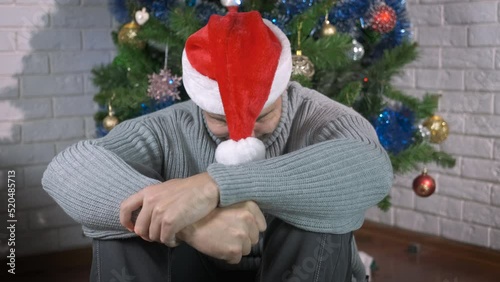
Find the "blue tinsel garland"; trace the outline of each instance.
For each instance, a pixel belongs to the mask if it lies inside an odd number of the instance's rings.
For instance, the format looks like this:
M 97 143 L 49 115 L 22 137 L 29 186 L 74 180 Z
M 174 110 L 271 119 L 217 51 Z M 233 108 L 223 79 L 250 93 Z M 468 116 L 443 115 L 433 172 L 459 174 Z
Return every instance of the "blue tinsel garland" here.
M 371 122 L 375 129 L 379 138 L 381 145 L 388 151 L 394 154 L 396 154 L 408 148 L 414 141 L 414 136 L 416 131 L 415 122 L 415 114 L 410 109 L 403 107 L 400 109 L 394 109 L 387 106 L 379 115 L 371 119 Z
M 348 33 L 355 37 L 359 37 L 360 33 L 360 24 L 369 20 L 369 11 L 376 1 L 374 0 L 340 0 L 329 12 L 329 19 L 337 28 L 341 32 Z M 384 35 L 380 43 L 375 49 L 375 57 L 385 49 L 392 48 L 399 45 L 404 41 L 411 38 L 410 23 L 407 16 L 406 7 L 406 0 L 385 0 L 384 2 L 396 12 L 397 18 L 397 22 L 394 30 Z M 263 17 L 270 20 L 288 34 L 287 25 L 294 17 L 302 13 L 314 4 L 316 0 L 280 0 L 276 2 L 276 7 L 272 12 L 264 13 Z M 164 22 L 168 21 L 168 13 L 174 6 L 179 4 L 180 0 L 135 0 L 140 7 L 146 7 L 149 13 L 153 16 Z M 201 1 L 196 7 L 197 17 L 203 25 L 207 23 L 209 18 L 212 14 L 224 14 L 227 10 L 215 2 Z M 125 23 L 131 20 L 125 4 L 127 0 L 111 0 L 109 4 L 110 11 L 118 22 Z M 185 4 L 189 6 L 195 5 L 198 1 L 190 0 L 186 0 Z M 318 21 L 318 27 L 324 19 L 321 17 Z
M 175 0 L 136 0 L 137 5 L 142 8 L 145 7 L 152 17 L 153 16 L 163 22 L 166 22 L 168 19 L 168 14 L 171 9 L 176 6 L 179 2 Z M 131 14 L 127 9 L 126 0 L 110 0 L 109 5 L 109 9 L 111 13 L 119 23 L 123 24 L 132 20 Z

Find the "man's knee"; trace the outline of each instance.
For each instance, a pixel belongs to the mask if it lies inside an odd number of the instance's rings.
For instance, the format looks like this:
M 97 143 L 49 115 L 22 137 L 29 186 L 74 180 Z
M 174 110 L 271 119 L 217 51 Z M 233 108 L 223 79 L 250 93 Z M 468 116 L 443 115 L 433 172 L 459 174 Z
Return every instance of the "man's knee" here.
M 313 232 L 300 229 L 283 222 L 273 222 L 273 227 L 270 231 L 274 234 L 266 234 L 267 243 L 265 241 L 264 256 L 263 264 L 272 261 L 274 270 L 270 269 L 263 265 L 263 270 L 272 272 L 279 271 L 272 275 L 276 281 L 285 281 L 289 282 L 300 281 L 332 281 L 326 279 L 335 278 L 335 281 L 344 281 L 345 276 L 349 276 L 351 260 L 351 248 L 352 232 L 344 234 L 332 234 Z M 276 269 L 278 264 L 281 269 Z

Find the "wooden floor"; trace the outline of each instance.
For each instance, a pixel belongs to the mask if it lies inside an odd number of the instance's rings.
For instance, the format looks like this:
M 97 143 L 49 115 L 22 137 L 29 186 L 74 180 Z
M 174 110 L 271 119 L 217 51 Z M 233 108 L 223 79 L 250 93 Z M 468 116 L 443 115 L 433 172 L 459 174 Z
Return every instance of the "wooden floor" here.
M 371 281 L 379 282 L 500 282 L 500 253 L 481 248 L 458 243 L 431 236 L 415 233 L 367 222 L 363 227 L 355 233 L 359 248 L 374 257 L 378 268 L 374 273 Z M 91 254 L 91 250 L 87 248 L 73 251 L 27 258 L 19 259 L 16 267 L 18 273 L 14 276 L 5 276 L 5 270 L 0 275 L 0 281 L 53 282 L 88 282 Z M 421 250 L 417 253 L 409 252 L 408 248 L 416 246 Z
M 436 237 L 415 233 L 367 222 L 356 234 L 356 238 L 359 248 L 374 257 L 379 270 L 375 271 L 372 281 L 380 282 L 500 282 L 500 252 L 493 251 L 483 248 L 462 244 Z M 414 246 L 419 246 L 421 252 L 415 253 L 409 252 L 408 249 L 414 249 Z

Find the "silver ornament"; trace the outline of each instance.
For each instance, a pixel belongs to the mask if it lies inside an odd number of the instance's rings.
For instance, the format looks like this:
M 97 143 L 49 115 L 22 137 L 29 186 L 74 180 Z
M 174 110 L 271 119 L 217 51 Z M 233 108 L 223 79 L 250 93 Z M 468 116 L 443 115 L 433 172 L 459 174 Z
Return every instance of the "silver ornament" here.
M 225 7 L 236 6 L 240 6 L 241 4 L 241 0 L 220 0 L 221 4 Z
M 431 133 L 429 129 L 421 124 L 419 126 L 419 131 L 422 138 L 424 140 L 427 142 L 430 142 Z
M 292 58 L 292 75 L 303 75 L 307 77 L 308 78 L 312 78 L 315 72 L 314 66 L 307 56 L 299 55 L 293 55 Z
M 356 39 L 353 39 L 352 42 L 352 46 L 351 50 L 349 50 L 347 55 L 353 60 L 356 61 L 360 60 L 364 55 L 365 51 L 363 45 L 359 43 Z

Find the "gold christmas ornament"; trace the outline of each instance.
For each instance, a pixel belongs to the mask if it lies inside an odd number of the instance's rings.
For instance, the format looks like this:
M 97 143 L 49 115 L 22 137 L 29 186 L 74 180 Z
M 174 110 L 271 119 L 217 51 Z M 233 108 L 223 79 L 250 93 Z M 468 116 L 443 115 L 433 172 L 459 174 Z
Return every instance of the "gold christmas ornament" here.
M 103 120 L 103 126 L 107 131 L 111 131 L 119 122 L 119 121 L 115 116 L 109 115 Z
M 449 134 L 449 128 L 446 121 L 440 116 L 436 115 L 433 115 L 433 116 L 424 121 L 422 125 L 430 131 L 430 142 L 435 143 L 441 143 L 446 140 Z
M 119 122 L 118 118 L 115 115 L 114 117 L 114 112 L 111 105 L 111 101 L 108 105 L 108 116 L 106 116 L 103 120 L 103 126 L 107 131 L 111 131 Z M 112 100 L 114 98 L 114 94 L 113 96 Z
M 310 79 L 312 78 L 315 72 L 313 63 L 311 62 L 307 56 L 303 56 L 302 54 L 301 47 L 301 37 L 302 21 L 298 23 L 297 49 L 296 53 L 297 54 L 292 56 L 292 75 L 302 75 Z
M 296 55 L 292 55 L 292 75 L 302 75 L 310 79 L 314 76 L 315 71 L 313 63 L 311 62 L 307 56 L 303 56 L 301 50 L 297 50 Z
M 321 35 L 322 37 L 326 37 L 334 35 L 337 32 L 336 27 L 331 24 L 328 18 L 328 10 L 325 16 L 325 20 L 322 26 L 321 31 Z
M 146 43 L 142 41 L 137 39 L 137 37 L 140 27 L 135 21 L 131 21 L 123 26 L 120 30 L 118 34 L 118 41 L 122 44 L 128 44 L 136 47 L 140 49 L 144 48 Z

